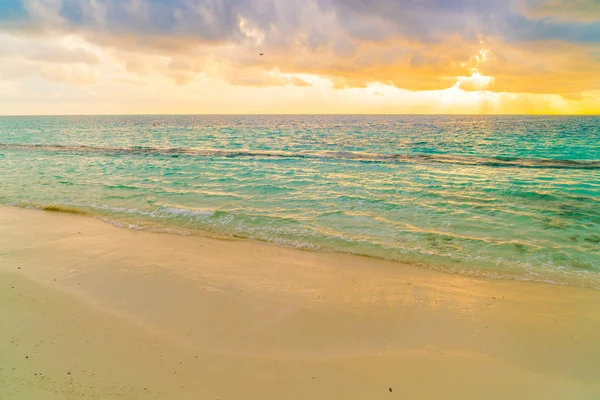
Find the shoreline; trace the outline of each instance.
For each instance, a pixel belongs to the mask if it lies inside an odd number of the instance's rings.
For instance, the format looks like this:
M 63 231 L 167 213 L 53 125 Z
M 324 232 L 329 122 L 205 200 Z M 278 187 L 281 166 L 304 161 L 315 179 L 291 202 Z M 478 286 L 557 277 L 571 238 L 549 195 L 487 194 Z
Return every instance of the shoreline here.
M 0 206 L 0 318 L 13 322 L 0 327 L 0 398 L 64 398 L 154 398 L 158 399 L 235 398 L 440 398 L 459 399 L 548 398 L 592 399 L 600 397 L 600 313 L 600 292 L 594 289 L 454 275 L 381 259 L 337 253 L 307 251 L 250 240 L 225 240 L 195 236 L 159 235 L 150 232 L 120 229 L 92 217 Z
M 575 273 L 571 271 L 566 274 L 560 271 L 552 271 L 550 275 L 543 278 L 539 275 L 529 276 L 520 276 L 516 273 L 512 272 L 478 269 L 473 269 L 471 265 L 466 269 L 457 264 L 448 263 L 444 265 L 441 261 L 434 265 L 429 263 L 414 260 L 390 258 L 382 256 L 358 252 L 344 251 L 321 247 L 317 245 L 313 248 L 303 245 L 295 245 L 239 235 L 227 235 L 206 230 L 182 227 L 173 227 L 166 223 L 159 223 L 155 221 L 137 221 L 123 217 L 113 218 L 107 215 L 97 214 L 78 206 L 48 205 L 44 206 L 28 205 L 0 204 L 0 209 L 13 208 L 69 215 L 75 215 L 95 219 L 116 228 L 156 234 L 174 235 L 224 241 L 246 241 L 260 245 L 272 246 L 295 250 L 325 254 L 334 254 L 371 259 L 377 262 L 381 261 L 395 263 L 399 265 L 406 266 L 433 271 L 445 274 L 456 275 L 487 280 L 526 282 L 572 287 L 586 288 L 600 291 L 600 275 L 591 273 Z

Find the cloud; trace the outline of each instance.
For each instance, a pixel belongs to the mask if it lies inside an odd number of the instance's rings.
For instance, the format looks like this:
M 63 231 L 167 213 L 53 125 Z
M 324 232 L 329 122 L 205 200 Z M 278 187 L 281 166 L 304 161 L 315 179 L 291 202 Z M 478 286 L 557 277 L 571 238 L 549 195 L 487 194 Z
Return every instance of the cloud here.
M 477 39 L 482 36 L 509 37 L 516 40 L 533 38 L 546 39 L 564 36 L 565 40 L 595 40 L 600 16 L 599 5 L 596 0 L 515 0 L 503 1 L 457 0 L 310 0 L 300 3 L 287 0 L 6 0 L 0 7 L 2 21 L 19 21 L 25 26 L 42 28 L 90 31 L 120 35 L 133 34 L 146 37 L 159 37 L 190 38 L 209 43 L 250 42 L 258 37 L 270 45 L 289 44 L 287 39 L 300 40 L 313 50 L 322 46 L 339 46 L 347 51 L 353 45 L 347 40 L 380 41 L 400 36 L 425 43 L 442 40 L 446 34 L 459 35 L 467 39 Z
M 94 71 L 76 66 L 54 65 L 45 65 L 40 70 L 41 75 L 45 78 L 51 81 L 64 82 L 70 82 L 78 84 L 88 84 L 97 82 L 99 78 L 95 71 Z
M 290 77 L 290 81 L 294 86 L 301 87 L 310 87 L 313 85 L 301 78 L 295 76 L 291 76 L 293 77 Z
M 33 61 L 42 61 L 52 63 L 62 63 L 64 64 L 81 63 L 92 65 L 96 65 L 100 63 L 98 57 L 82 49 L 70 49 L 61 48 L 57 49 L 41 49 L 24 56 L 26 58 Z
M 495 78 L 490 87 L 494 91 L 536 93 L 556 93 L 567 96 L 572 97 L 574 93 L 600 89 L 600 79 L 597 73 L 599 65 L 599 60 L 589 48 L 561 42 L 554 41 L 552 42 L 532 43 L 519 47 L 498 44 L 499 50 L 492 60 L 481 67 L 481 73 Z
M 165 80 L 177 86 L 185 86 L 209 79 L 236 86 L 259 87 L 311 87 L 312 81 L 299 77 L 314 76 L 327 80 L 334 89 L 364 88 L 377 83 L 415 92 L 456 88 L 467 92 L 488 91 L 515 93 L 558 94 L 571 99 L 581 98 L 583 92 L 600 89 L 600 6 L 597 0 L 518 0 L 496 1 L 465 0 L 309 0 L 302 2 L 286 0 L 4 0 L 0 5 L 0 71 L 4 80 L 36 75 L 52 81 L 71 82 L 76 85 L 90 85 L 114 82 L 154 83 Z M 483 49 L 490 53 L 486 63 L 477 60 Z
M 600 21 L 600 3 L 596 0 L 521 0 L 516 2 L 515 6 L 526 16 L 530 18 L 550 18 L 557 21 L 571 21 L 587 23 Z

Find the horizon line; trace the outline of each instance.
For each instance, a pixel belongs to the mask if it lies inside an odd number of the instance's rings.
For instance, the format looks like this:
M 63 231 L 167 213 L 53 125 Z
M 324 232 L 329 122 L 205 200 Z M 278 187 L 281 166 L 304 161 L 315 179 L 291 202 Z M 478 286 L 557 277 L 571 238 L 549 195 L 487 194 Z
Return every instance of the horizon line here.
M 600 113 L 578 113 L 574 114 L 560 113 L 167 113 L 163 114 L 143 113 L 115 113 L 113 114 L 0 114 L 0 118 L 5 117 L 99 117 L 122 116 L 474 116 L 489 117 L 494 116 L 498 117 L 507 116 L 538 116 L 542 117 L 546 116 L 595 117 L 600 117 Z

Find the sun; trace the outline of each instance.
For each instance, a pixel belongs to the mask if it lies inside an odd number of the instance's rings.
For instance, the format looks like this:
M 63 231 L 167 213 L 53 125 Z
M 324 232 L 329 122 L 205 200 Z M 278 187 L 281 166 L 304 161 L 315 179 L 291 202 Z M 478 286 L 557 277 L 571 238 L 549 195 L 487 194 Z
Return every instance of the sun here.
M 473 72 L 470 77 L 461 76 L 457 77 L 457 83 L 452 87 L 465 91 L 486 91 L 490 85 L 494 81 L 493 77 L 481 75 L 479 72 Z

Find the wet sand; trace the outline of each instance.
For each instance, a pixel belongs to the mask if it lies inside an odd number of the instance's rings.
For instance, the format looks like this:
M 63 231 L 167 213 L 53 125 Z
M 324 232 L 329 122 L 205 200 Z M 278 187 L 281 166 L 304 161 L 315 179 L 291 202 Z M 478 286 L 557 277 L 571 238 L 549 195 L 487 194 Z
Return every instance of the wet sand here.
M 600 399 L 600 292 L 596 290 L 516 281 L 495 281 L 447 274 L 382 260 L 332 253 L 312 252 L 243 240 L 226 240 L 151 233 L 117 228 L 91 217 L 4 207 L 0 211 L 0 399 L 439 399 Z

